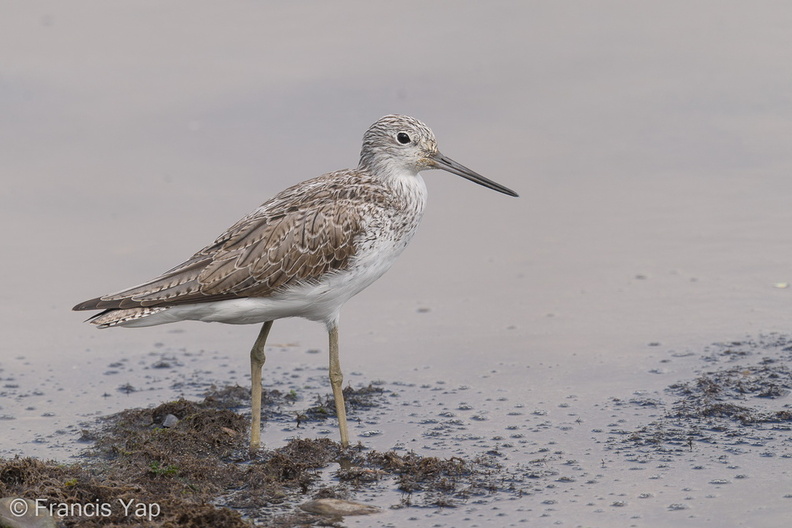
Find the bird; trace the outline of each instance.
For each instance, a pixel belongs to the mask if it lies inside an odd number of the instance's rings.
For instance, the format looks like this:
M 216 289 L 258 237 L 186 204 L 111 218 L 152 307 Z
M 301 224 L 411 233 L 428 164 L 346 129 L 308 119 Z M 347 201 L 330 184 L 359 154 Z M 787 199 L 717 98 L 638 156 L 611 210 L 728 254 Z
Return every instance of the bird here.
M 433 132 L 422 122 L 410 116 L 391 114 L 378 119 L 364 133 L 358 168 L 333 171 L 291 186 L 260 205 L 183 263 L 140 285 L 78 303 L 72 310 L 103 310 L 86 321 L 100 328 L 150 326 L 189 320 L 235 324 L 262 324 L 251 352 L 251 418 L 250 451 L 261 448 L 262 369 L 265 362 L 265 344 L 274 320 L 296 316 L 325 324 L 329 339 L 329 377 L 336 408 L 341 445 L 347 448 L 349 441 L 338 340 L 340 310 L 345 303 L 383 275 L 407 246 L 419 226 L 427 202 L 427 189 L 420 172 L 429 169 L 441 169 L 514 198 L 518 193 L 465 167 L 440 152 Z

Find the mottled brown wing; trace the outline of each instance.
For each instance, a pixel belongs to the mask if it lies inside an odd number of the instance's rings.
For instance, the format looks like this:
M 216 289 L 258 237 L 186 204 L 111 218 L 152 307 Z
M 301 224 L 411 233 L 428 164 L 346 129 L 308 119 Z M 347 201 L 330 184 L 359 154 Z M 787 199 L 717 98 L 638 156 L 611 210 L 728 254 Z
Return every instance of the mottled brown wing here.
M 254 226 L 238 243 L 226 244 L 201 271 L 197 281 L 201 284 L 201 293 L 208 296 L 225 295 L 262 297 L 269 295 L 283 287 L 296 282 L 317 279 L 329 271 L 344 269 L 355 251 L 354 237 L 360 230 L 360 220 L 354 209 L 345 207 L 343 203 L 332 203 L 270 219 L 266 224 Z
M 89 300 L 74 307 L 75 310 L 107 309 L 164 306 L 215 301 L 243 297 L 265 297 L 288 285 L 317 279 L 327 272 L 344 269 L 355 252 L 355 238 L 362 231 L 360 215 L 354 200 L 331 196 L 333 188 L 316 179 L 316 183 L 309 182 L 286 190 L 234 225 L 210 245 L 202 249 L 185 262 L 147 283 L 116 293 Z

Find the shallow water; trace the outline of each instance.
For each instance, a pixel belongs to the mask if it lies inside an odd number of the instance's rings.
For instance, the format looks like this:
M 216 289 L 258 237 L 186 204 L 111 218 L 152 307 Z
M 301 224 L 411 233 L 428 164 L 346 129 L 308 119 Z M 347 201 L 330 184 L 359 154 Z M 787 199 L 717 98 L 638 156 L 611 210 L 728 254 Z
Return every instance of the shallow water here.
M 698 471 L 699 460 L 658 469 L 606 458 L 595 433 L 611 412 L 637 428 L 645 422 L 608 403 L 693 378 L 706 344 L 789 330 L 791 233 L 792 108 L 789 103 L 790 7 L 665 2 L 662 6 L 420 3 L 342 8 L 320 4 L 222 6 L 200 2 L 160 5 L 40 2 L 8 7 L 0 21 L 0 137 L 3 142 L 0 224 L 4 244 L 0 370 L 0 452 L 62 459 L 78 451 L 79 423 L 105 413 L 201 393 L 209 383 L 248 383 L 247 354 L 257 328 L 186 323 L 149 329 L 96 331 L 68 309 L 79 301 L 140 282 L 175 265 L 275 192 L 302 179 L 356 164 L 363 130 L 384 113 L 417 115 L 434 129 L 443 153 L 522 194 L 514 200 L 437 171 L 425 173 L 431 199 L 419 234 L 389 274 L 344 307 L 341 331 L 342 363 L 351 384 L 380 380 L 399 391 L 417 417 L 399 413 L 370 427 L 382 433 L 362 438 L 380 450 L 396 446 L 444 456 L 488 450 L 515 425 L 526 429 L 507 457 L 512 466 L 542 457 L 535 451 L 556 442 L 577 484 L 558 483 L 553 493 L 464 509 L 408 511 L 424 523 L 500 525 L 543 516 L 566 525 L 612 525 L 614 518 L 640 526 L 738 523 L 771 527 L 792 508 L 789 466 L 755 453 L 740 457 L 745 480 L 715 461 Z M 291 319 L 275 324 L 264 379 L 279 385 L 295 379 L 306 392 L 323 392 L 326 340 L 322 326 Z M 405 425 L 447 412 L 466 417 L 460 434 L 434 423 Z M 374 522 L 399 524 L 405 510 L 397 510 Z M 264 439 L 275 445 L 292 433 L 288 429 Z M 581 483 L 590 478 L 609 483 L 590 491 Z M 153 368 L 164 355 L 173 368 Z M 549 412 L 553 426 L 541 429 L 542 417 Z M 695 356 L 662 362 L 688 350 Z

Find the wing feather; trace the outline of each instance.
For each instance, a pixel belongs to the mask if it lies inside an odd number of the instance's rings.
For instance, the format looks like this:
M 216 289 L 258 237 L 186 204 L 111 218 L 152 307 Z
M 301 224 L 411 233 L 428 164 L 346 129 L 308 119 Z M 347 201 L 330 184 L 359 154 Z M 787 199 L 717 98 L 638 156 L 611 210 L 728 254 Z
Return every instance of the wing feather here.
M 291 284 L 319 279 L 324 273 L 345 269 L 354 255 L 356 238 L 363 233 L 364 202 L 352 199 L 342 191 L 356 176 L 350 171 L 337 171 L 285 190 L 236 223 L 213 242 L 193 255 L 190 259 L 148 282 L 132 288 L 86 301 L 73 308 L 77 310 L 172 306 L 182 304 L 206 302 L 243 297 L 266 297 Z

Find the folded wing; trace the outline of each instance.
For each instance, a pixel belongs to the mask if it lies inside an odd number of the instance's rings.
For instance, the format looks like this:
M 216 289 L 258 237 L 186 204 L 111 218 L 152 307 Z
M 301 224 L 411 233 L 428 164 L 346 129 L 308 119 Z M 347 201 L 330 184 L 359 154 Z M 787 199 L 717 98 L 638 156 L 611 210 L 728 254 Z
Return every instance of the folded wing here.
M 148 282 L 125 290 L 86 301 L 75 306 L 74 310 L 114 310 L 145 307 L 163 307 L 247 297 L 265 297 L 296 283 L 314 280 L 329 272 L 346 269 L 355 252 L 355 239 L 362 231 L 360 210 L 354 206 L 361 202 L 332 196 L 334 186 L 324 186 L 318 177 L 316 185 L 303 184 L 286 190 L 234 225 L 210 245 L 202 249 L 185 262 Z

